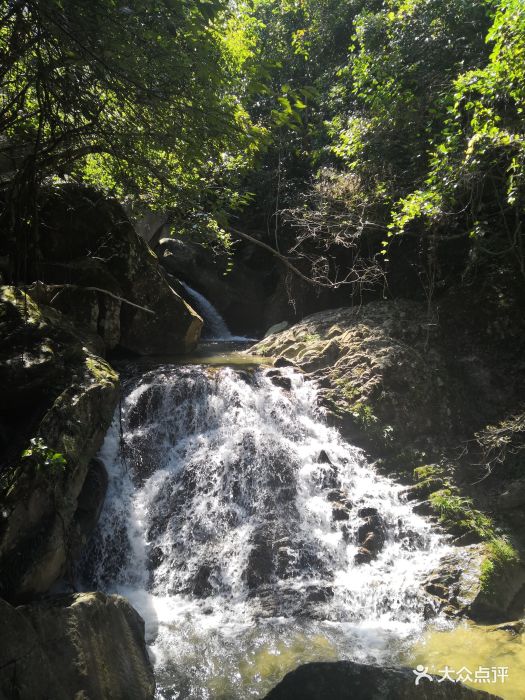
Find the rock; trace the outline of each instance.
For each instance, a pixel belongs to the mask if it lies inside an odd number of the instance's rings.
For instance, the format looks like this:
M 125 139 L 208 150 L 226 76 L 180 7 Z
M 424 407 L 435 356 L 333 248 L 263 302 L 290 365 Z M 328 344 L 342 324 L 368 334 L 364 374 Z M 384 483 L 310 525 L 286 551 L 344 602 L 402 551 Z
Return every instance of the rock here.
M 357 552 L 354 557 L 355 564 L 364 564 L 368 563 L 372 561 L 374 557 L 372 553 L 364 547 L 359 547 Z
M 386 527 L 383 519 L 374 508 L 367 508 L 359 510 L 358 515 L 364 518 L 365 522 L 358 528 L 357 541 L 360 546 L 355 557 L 355 563 L 367 563 L 376 557 L 382 549 L 386 539 Z
M 147 567 L 149 571 L 153 571 L 161 565 L 165 558 L 162 548 L 156 546 L 149 550 L 148 552 Z
M 442 560 L 438 569 L 431 574 L 423 584 L 424 589 L 439 600 L 442 606 L 446 606 L 456 614 L 467 615 L 476 621 L 494 623 L 511 620 L 522 612 L 523 604 L 521 596 L 525 586 L 525 566 L 518 562 L 509 562 L 502 570 L 495 569 L 488 589 L 484 587 L 483 572 L 491 558 L 490 545 L 483 543 L 464 547 Z
M 121 300 L 104 293 L 69 288 L 44 299 L 73 316 L 77 322 L 94 330 L 102 336 L 108 350 L 117 344 L 124 349 L 142 355 L 192 352 L 199 339 L 203 321 L 171 286 L 164 270 L 144 239 L 137 234 L 119 203 L 104 197 L 92 189 L 73 185 L 66 185 L 47 193 L 41 205 L 42 230 L 41 239 L 41 251 L 43 259 L 43 280 L 49 284 L 70 284 L 72 280 L 80 287 L 93 287 L 110 292 Z
M 73 532 L 71 537 L 70 554 L 73 560 L 77 559 L 88 542 L 96 527 L 104 502 L 108 485 L 108 475 L 104 465 L 99 459 L 92 459 L 82 489 L 77 500 L 77 507 L 72 524 Z
M 204 563 L 199 569 L 195 577 L 192 592 L 196 597 L 203 598 L 208 597 L 213 592 L 213 588 L 210 579 L 213 573 L 212 567 Z
M 349 520 L 350 516 L 349 511 L 345 507 L 339 504 L 332 508 L 332 516 L 333 520 L 337 522 Z
M 391 668 L 344 661 L 322 663 L 308 663 L 287 674 L 281 682 L 265 696 L 265 700 L 498 700 L 497 696 L 471 689 L 460 683 L 456 683 L 446 680 L 442 682 L 423 680 L 416 686 L 416 676 L 413 669 L 405 668 Z
M 333 598 L 334 592 L 332 587 L 328 586 L 315 586 L 307 588 L 306 599 L 307 603 L 324 603 L 329 601 Z
M 289 329 L 289 324 L 286 320 L 271 326 L 266 332 L 262 338 L 266 338 L 272 335 L 283 331 Z
M 144 621 L 123 597 L 95 593 L 85 593 L 76 595 L 56 597 L 44 602 L 15 608 L 4 601 L 0 601 L 2 624 L 0 628 L 0 698 L 22 700 L 69 700 L 82 697 L 92 700 L 152 700 L 155 686 L 153 672 L 144 642 Z
M 490 631 L 499 631 L 510 632 L 515 635 L 522 635 L 525 631 L 525 620 L 517 620 L 493 626 Z
M 289 367 L 296 367 L 295 363 L 288 359 L 283 357 L 278 357 L 274 362 L 274 367 L 278 368 Z
M 340 483 L 338 471 L 336 467 L 330 464 L 326 464 L 325 468 L 322 470 L 320 470 L 319 477 L 319 484 L 322 489 L 327 489 L 331 491 L 339 490 Z
M 5 599 L 21 601 L 48 590 L 57 578 L 65 573 L 68 557 L 86 520 L 86 511 L 77 513 L 79 501 L 88 473 L 91 459 L 98 450 L 110 424 L 118 397 L 118 376 L 102 359 L 92 354 L 75 332 L 71 323 L 55 310 L 37 304 L 17 288 L 3 287 L 0 291 L 0 326 L 2 341 L 0 347 L 0 374 L 7 402 L 0 411 L 2 422 L 10 428 L 12 436 L 1 457 L 5 465 L 0 489 L 0 593 Z M 21 459 L 22 452 L 29 447 L 31 454 Z
M 413 508 L 414 513 L 420 515 L 427 516 L 435 514 L 435 509 L 430 501 L 426 500 L 416 504 Z
M 450 431 L 453 426 L 451 417 L 454 398 L 448 391 L 449 386 L 447 365 L 440 353 L 433 321 L 426 306 L 414 302 L 398 300 L 367 303 L 361 306 L 325 311 L 309 316 L 289 329 L 264 339 L 250 350 L 255 354 L 274 357 L 294 363 L 318 382 L 323 403 L 328 408 L 333 420 L 349 439 L 378 454 L 406 449 L 407 442 L 427 449 L 431 435 Z
M 274 554 L 273 549 L 270 542 L 270 538 L 263 533 L 257 533 L 253 539 L 253 545 L 248 557 L 247 568 L 245 574 L 246 583 L 251 592 L 256 591 L 259 587 L 272 581 L 274 574 L 274 564 L 273 560 Z
M 376 508 L 372 507 L 366 507 L 364 508 L 360 508 L 358 511 L 358 516 L 361 518 L 366 518 L 373 517 L 379 515 L 378 511 Z
M 267 377 L 271 380 L 273 384 L 287 391 L 290 391 L 292 386 L 291 378 L 284 375 L 278 370 L 271 370 L 266 373 Z
M 325 464 L 332 465 L 332 460 L 331 462 L 330 458 L 325 450 L 321 450 L 321 452 L 319 453 L 317 461 L 322 464 Z
M 510 488 L 500 495 L 498 501 L 499 507 L 503 510 L 510 510 L 521 507 L 525 505 L 525 479 L 520 479 L 513 482 Z
M 119 298 L 123 296 L 122 289 L 103 261 L 87 258 L 81 258 L 67 263 L 67 277 L 62 267 L 57 275 L 56 271 L 52 276 L 67 285 L 73 278 L 75 286 L 58 288 L 51 284 L 35 283 L 28 288 L 28 292 L 36 302 L 53 306 L 79 327 L 83 334 L 90 333 L 99 337 L 103 342 L 103 347 L 107 351 L 114 349 L 120 341 L 120 317 L 122 303 Z M 111 292 L 114 297 L 85 287 L 94 287 Z

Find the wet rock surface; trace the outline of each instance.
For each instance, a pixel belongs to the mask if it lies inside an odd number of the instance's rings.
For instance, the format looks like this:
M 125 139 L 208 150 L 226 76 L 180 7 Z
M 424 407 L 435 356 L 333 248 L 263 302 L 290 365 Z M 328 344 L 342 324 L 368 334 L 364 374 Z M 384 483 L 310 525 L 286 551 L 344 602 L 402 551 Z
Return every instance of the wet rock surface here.
M 453 615 L 467 615 L 478 622 L 501 622 L 511 620 L 523 610 L 523 593 L 525 589 L 525 567 L 518 561 L 507 564 L 494 572 L 488 585 L 482 574 L 488 567 L 492 567 L 490 549 L 487 544 L 476 544 L 461 548 L 444 559 L 437 570 L 432 573 L 423 584 L 424 589 L 436 599 L 438 607 Z
M 361 664 L 348 661 L 341 661 L 333 663 L 314 663 L 306 664 L 291 672 L 269 693 L 265 696 L 265 700 L 452 700 L 498 700 L 497 696 L 469 688 L 461 684 L 446 680 L 442 682 L 423 680 L 416 686 L 415 681 L 416 677 L 412 669 L 404 668 L 392 668 Z
M 365 563 L 370 561 L 377 557 L 385 542 L 386 538 L 386 528 L 384 520 L 375 508 L 366 508 L 358 511 L 358 516 L 364 519 L 364 523 L 359 526 L 357 536 L 357 540 L 359 545 L 359 549 L 355 559 L 357 563 Z
M 208 298 L 225 319 L 232 330 L 238 333 L 260 333 L 264 324 L 264 315 L 267 298 L 266 280 L 267 274 L 254 257 L 259 255 L 258 251 L 246 246 L 241 250 L 236 249 L 233 269 L 229 269 L 229 259 L 213 253 L 210 249 L 196 243 L 178 238 L 162 238 L 155 250 L 163 267 L 172 275 L 185 281 Z

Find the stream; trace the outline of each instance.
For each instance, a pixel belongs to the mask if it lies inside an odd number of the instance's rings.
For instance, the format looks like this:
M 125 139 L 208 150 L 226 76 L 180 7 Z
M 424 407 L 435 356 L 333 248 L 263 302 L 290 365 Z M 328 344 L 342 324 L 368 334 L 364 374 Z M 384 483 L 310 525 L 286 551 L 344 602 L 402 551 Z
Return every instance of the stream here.
M 273 370 L 266 361 L 232 349 L 232 343 L 214 342 L 203 346 L 195 357 L 166 361 L 145 360 L 128 367 L 123 376 L 123 398 L 100 454 L 110 476 L 106 503 L 97 529 L 78 573 L 85 587 L 125 595 L 145 619 L 147 643 L 155 666 L 158 700 L 243 700 L 263 697 L 288 671 L 307 661 L 345 659 L 386 663 L 425 663 L 432 651 L 436 664 L 436 638 L 428 638 L 427 612 L 432 604 L 419 585 L 451 547 L 402 497 L 402 487 L 376 472 L 360 449 L 344 441 L 318 408 L 316 385 L 291 368 Z M 360 547 L 371 531 L 376 539 L 375 558 L 363 560 Z M 447 649 L 447 624 L 437 622 L 435 634 L 446 635 L 442 648 Z

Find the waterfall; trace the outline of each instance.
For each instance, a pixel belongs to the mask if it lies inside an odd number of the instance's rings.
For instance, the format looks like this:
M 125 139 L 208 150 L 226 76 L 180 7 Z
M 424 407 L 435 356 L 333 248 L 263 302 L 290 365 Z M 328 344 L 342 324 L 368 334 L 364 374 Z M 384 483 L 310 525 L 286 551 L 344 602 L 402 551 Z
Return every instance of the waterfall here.
M 203 332 L 203 339 L 214 340 L 234 340 L 239 339 L 232 335 L 229 330 L 226 323 L 222 317 L 212 304 L 201 294 L 182 281 L 181 283 L 184 289 L 194 304 L 198 312 L 202 317 L 204 321 Z
M 261 697 L 290 668 L 312 659 L 349 658 L 391 662 L 404 641 L 422 630 L 424 607 L 430 605 L 419 585 L 449 548 L 401 496 L 401 487 L 376 472 L 359 449 L 345 442 L 336 430 L 328 426 L 318 406 L 316 386 L 291 368 L 245 370 L 165 365 L 127 382 L 121 416 L 117 416 L 100 452 L 111 479 L 98 530 L 83 561 L 81 575 L 86 585 L 127 595 L 145 619 L 148 640 L 156 668 L 160 699 Z M 362 554 L 366 545 L 374 551 L 370 558 Z M 120 428 L 123 432 L 124 448 L 119 448 Z

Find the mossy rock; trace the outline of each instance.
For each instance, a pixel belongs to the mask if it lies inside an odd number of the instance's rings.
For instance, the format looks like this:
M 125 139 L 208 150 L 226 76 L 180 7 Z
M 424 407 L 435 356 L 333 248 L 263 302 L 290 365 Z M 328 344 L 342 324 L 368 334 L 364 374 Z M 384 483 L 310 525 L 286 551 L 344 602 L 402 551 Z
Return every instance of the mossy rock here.
M 0 326 L 3 334 L 0 341 L 0 376 L 4 382 L 7 401 L 0 417 L 4 424 L 9 426 L 11 438 L 4 446 L 2 457 L 4 464 L 0 479 L 0 595 L 10 600 L 22 601 L 47 590 L 65 570 L 69 554 L 71 529 L 77 507 L 77 500 L 84 484 L 90 461 L 98 450 L 111 421 L 118 397 L 118 376 L 104 360 L 91 352 L 72 324 L 58 312 L 38 304 L 21 290 L 3 287 L 0 291 Z
M 446 366 L 439 352 L 434 320 L 423 305 L 408 301 L 388 302 L 371 302 L 360 307 L 343 308 L 312 315 L 287 330 L 269 337 L 253 347 L 250 352 L 293 362 L 318 382 L 322 399 L 336 423 L 348 437 L 377 455 L 387 452 L 396 453 L 404 450 L 408 444 L 425 450 L 432 442 L 432 436 L 450 433 L 453 426 L 451 402 L 447 389 L 449 384 Z
M 491 542 L 478 544 L 458 549 L 443 560 L 439 568 L 428 577 L 423 586 L 426 591 L 435 597 L 441 607 L 451 614 L 467 616 L 479 622 L 495 623 L 513 620 L 523 611 L 522 596 L 525 589 L 525 566 L 513 548 L 503 540 L 496 539 Z

